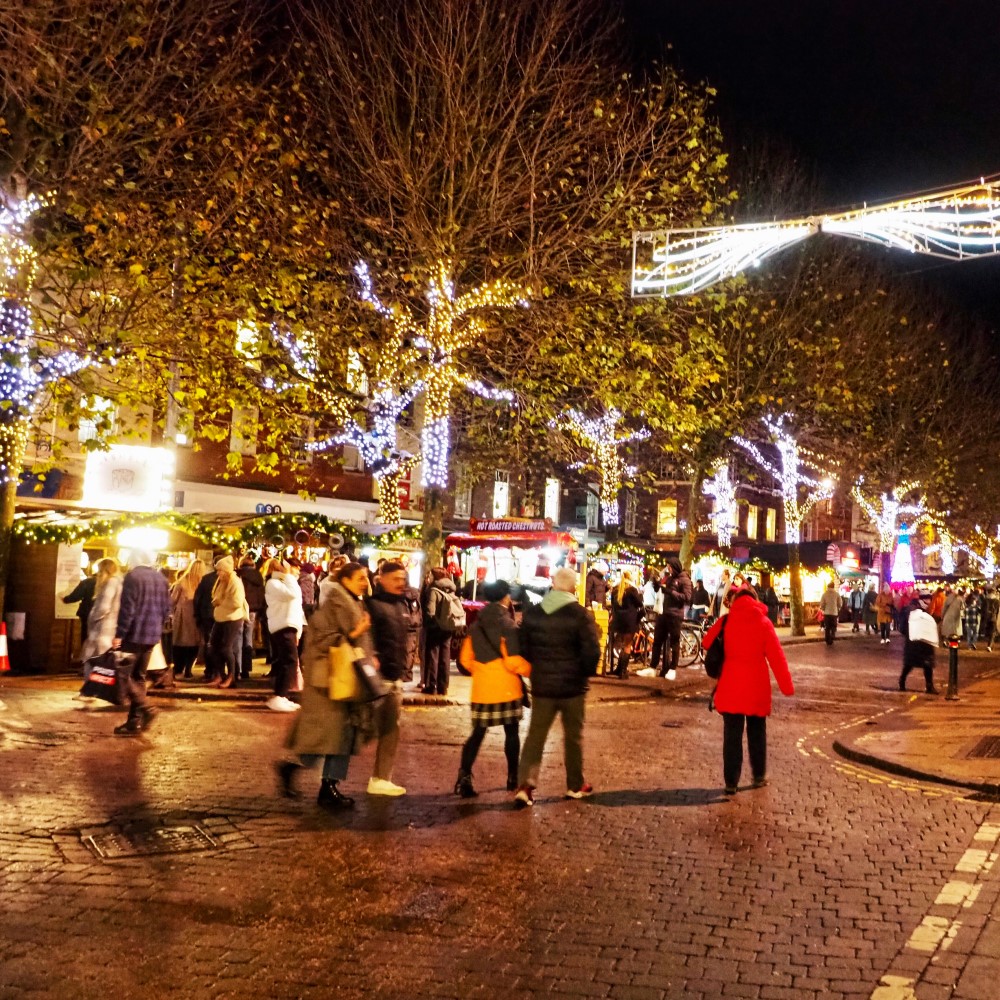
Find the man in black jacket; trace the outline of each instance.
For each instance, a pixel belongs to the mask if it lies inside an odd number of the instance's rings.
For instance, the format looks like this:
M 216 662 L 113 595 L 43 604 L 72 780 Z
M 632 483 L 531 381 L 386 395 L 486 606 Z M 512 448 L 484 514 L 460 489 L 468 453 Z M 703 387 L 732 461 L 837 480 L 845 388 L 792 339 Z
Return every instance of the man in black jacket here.
M 247 680 L 251 675 L 254 650 L 254 631 L 256 620 L 266 613 L 265 592 L 265 581 L 252 556 L 246 555 L 241 561 L 237 574 L 243 583 L 250 614 L 243 627 L 240 657 L 240 677 Z
M 667 575 L 662 585 L 663 601 L 663 609 L 656 622 L 651 657 L 651 666 L 654 671 L 670 680 L 675 680 L 679 659 L 680 638 L 685 607 L 692 602 L 693 588 L 689 574 L 683 569 L 679 559 L 671 556 L 667 561 Z M 664 655 L 664 669 L 661 673 L 658 669 L 661 656 L 668 641 L 670 648 L 669 668 Z
M 582 738 L 585 701 L 589 677 L 595 673 L 600 657 L 600 641 L 592 614 L 584 609 L 576 600 L 577 578 L 574 570 L 564 567 L 554 573 L 552 589 L 539 605 L 533 605 L 524 612 L 521 628 L 521 654 L 531 663 L 532 707 L 531 719 L 519 766 L 519 785 L 514 802 L 520 807 L 532 805 L 547 734 L 557 714 L 561 716 L 564 734 L 564 749 L 567 780 L 566 797 L 578 799 L 592 795 L 593 789 L 583 777 Z
M 387 561 L 381 565 L 374 592 L 366 602 L 371 621 L 372 637 L 382 677 L 391 690 L 374 704 L 374 720 L 378 739 L 373 773 L 368 786 L 368 794 L 397 796 L 405 793 L 405 788 L 392 782 L 392 772 L 399 741 L 399 722 L 402 705 L 403 680 L 409 676 L 408 644 L 409 640 L 409 613 L 405 592 L 408 582 L 405 568 L 400 563 Z
M 203 576 L 196 589 L 193 600 L 195 621 L 203 637 L 203 644 L 205 664 L 205 680 L 210 680 L 214 678 L 216 671 L 209 650 L 210 639 L 214 623 L 214 610 L 212 602 L 212 593 L 218 574 L 214 568 Z

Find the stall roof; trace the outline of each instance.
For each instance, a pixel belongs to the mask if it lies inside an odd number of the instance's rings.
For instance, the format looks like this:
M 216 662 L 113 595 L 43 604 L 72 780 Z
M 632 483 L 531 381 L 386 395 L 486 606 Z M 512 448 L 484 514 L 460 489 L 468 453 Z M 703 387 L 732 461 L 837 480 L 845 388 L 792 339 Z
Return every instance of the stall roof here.
M 509 548 L 513 547 L 528 548 L 540 546 L 550 546 L 560 548 L 577 548 L 577 541 L 569 532 L 521 531 L 520 532 L 476 533 L 458 533 L 447 536 L 445 545 L 464 549 L 471 548 Z

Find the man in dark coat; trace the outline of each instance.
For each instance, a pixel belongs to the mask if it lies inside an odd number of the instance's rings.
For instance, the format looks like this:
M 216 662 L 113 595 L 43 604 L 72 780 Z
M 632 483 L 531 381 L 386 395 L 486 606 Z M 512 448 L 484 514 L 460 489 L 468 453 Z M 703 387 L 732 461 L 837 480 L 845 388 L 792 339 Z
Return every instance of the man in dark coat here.
M 213 568 L 201 580 L 196 588 L 193 601 L 195 621 L 202 635 L 205 661 L 205 680 L 212 680 L 215 675 L 215 667 L 209 652 L 210 639 L 214 624 L 214 610 L 212 602 L 212 593 L 218 574 Z
M 691 603 L 693 592 L 693 586 L 690 576 L 683 568 L 678 557 L 668 557 L 667 562 L 667 575 L 662 585 L 663 601 L 663 609 L 656 622 L 651 657 L 651 666 L 654 671 L 670 680 L 675 680 L 679 658 L 680 639 L 685 607 Z M 658 670 L 661 655 L 668 640 L 670 651 L 669 668 L 665 656 L 663 672 Z
M 161 639 L 165 624 L 171 610 L 169 588 L 163 575 L 152 566 L 153 558 L 151 554 L 137 551 L 131 555 L 132 568 L 124 576 L 115 639 L 112 646 L 135 656 L 125 682 L 125 692 L 130 704 L 128 720 L 113 730 L 117 736 L 136 736 L 149 727 L 155 714 L 154 709 L 148 705 L 146 691 L 146 673 L 153 648 Z
M 266 614 L 265 581 L 251 556 L 244 556 L 236 573 L 243 583 L 246 598 L 250 614 L 243 628 L 240 656 L 240 677 L 247 680 L 251 675 L 254 650 L 254 630 L 257 619 Z
M 81 630 L 81 648 L 88 638 L 88 625 L 89 615 L 94 603 L 96 584 L 96 575 L 89 575 L 80 580 L 74 589 L 62 598 L 63 603 L 68 604 L 79 603 L 76 614 L 80 622 Z
M 371 622 L 372 638 L 382 677 L 391 690 L 374 704 L 374 720 L 378 739 L 373 774 L 368 787 L 369 794 L 402 795 L 406 790 L 392 782 L 392 772 L 399 741 L 399 721 L 402 705 L 404 679 L 409 677 L 409 641 L 410 619 L 405 592 L 408 582 L 405 568 L 398 562 L 386 561 L 380 566 L 373 593 L 366 603 Z
M 552 588 L 540 604 L 525 609 L 521 626 L 521 655 L 531 663 L 532 703 L 531 721 L 519 763 L 519 786 L 514 800 L 519 807 L 532 806 L 543 752 L 549 730 L 557 714 L 561 717 L 564 734 L 564 748 L 567 783 L 566 797 L 579 799 L 592 795 L 593 787 L 584 781 L 582 751 L 585 698 L 589 679 L 595 673 L 600 657 L 600 641 L 593 616 L 579 604 L 576 598 L 577 576 L 572 569 L 563 566 L 554 575 Z
M 589 608 L 596 602 L 602 609 L 606 605 L 608 590 L 608 585 L 605 575 L 593 566 L 587 573 L 585 589 L 585 606 Z

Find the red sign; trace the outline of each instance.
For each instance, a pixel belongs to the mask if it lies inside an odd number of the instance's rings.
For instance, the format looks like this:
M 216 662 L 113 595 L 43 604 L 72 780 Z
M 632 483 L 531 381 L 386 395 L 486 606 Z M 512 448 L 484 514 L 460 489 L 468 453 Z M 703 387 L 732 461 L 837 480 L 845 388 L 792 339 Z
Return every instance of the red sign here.
M 551 530 L 552 526 L 551 519 L 484 519 L 470 518 L 470 530 L 474 533 L 486 533 L 491 534 L 502 533 L 506 534 L 524 532 L 543 532 Z
M 397 491 L 400 507 L 403 509 L 409 509 L 411 497 L 411 480 L 407 478 L 405 479 L 400 479 L 397 484 Z

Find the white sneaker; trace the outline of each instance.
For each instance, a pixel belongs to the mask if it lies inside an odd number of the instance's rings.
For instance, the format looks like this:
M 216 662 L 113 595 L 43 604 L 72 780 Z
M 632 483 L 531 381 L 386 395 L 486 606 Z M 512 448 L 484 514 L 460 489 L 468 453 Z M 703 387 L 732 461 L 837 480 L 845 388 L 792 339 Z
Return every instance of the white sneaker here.
M 369 780 L 366 792 L 370 795 L 395 796 L 401 796 L 406 794 L 406 789 L 388 780 L 374 777 Z
M 668 681 L 672 681 L 676 680 L 677 673 L 675 669 L 671 669 L 667 671 L 665 676 Z
M 647 667 L 636 671 L 636 676 L 643 677 L 651 677 L 655 676 L 655 671 L 651 668 Z
M 272 711 L 289 713 L 299 710 L 300 706 L 289 699 L 281 696 L 274 696 L 267 701 L 267 707 Z

